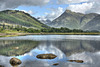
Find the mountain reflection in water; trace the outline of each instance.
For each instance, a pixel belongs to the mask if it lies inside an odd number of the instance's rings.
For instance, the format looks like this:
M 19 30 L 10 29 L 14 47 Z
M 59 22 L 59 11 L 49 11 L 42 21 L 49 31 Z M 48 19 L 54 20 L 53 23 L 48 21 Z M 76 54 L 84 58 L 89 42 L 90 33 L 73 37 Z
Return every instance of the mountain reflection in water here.
M 54 66 L 52 65 L 55 63 L 59 63 L 59 65 L 55 66 L 58 67 L 99 67 L 100 65 L 100 58 L 99 60 L 100 54 L 100 47 L 99 49 L 100 45 L 99 36 L 98 37 L 96 36 L 90 36 L 90 39 L 89 36 L 83 37 L 83 35 L 81 39 L 81 36 L 73 36 L 73 39 L 70 39 L 69 36 L 72 37 L 71 35 L 67 36 L 69 35 L 52 35 L 54 36 L 50 35 L 32 35 L 30 36 L 26 36 L 12 37 L 4 38 L 0 38 L 0 65 L 4 65 L 6 67 L 11 67 L 10 63 L 9 65 L 9 60 L 13 57 L 15 57 L 21 60 L 22 62 L 22 64 L 18 67 L 25 67 L 23 66 L 27 67 L 56 67 Z M 57 58 L 51 60 L 47 59 L 38 59 L 35 57 L 39 54 L 45 54 L 47 53 L 51 53 L 57 55 Z M 81 63 L 69 62 L 66 60 L 83 60 L 84 62 L 85 63 Z M 12 47 L 19 47 L 19 49 L 12 49 Z M 86 40 L 83 39 L 88 39 Z M 22 37 L 22 41 L 21 39 Z M 78 38 L 80 39 L 77 39 Z

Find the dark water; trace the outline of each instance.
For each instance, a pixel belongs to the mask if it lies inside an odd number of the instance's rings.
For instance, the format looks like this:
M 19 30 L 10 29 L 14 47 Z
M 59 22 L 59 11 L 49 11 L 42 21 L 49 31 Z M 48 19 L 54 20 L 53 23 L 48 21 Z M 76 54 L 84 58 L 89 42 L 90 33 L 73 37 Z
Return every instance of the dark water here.
M 19 58 L 22 62 L 22 64 L 18 67 L 25 67 L 23 66 L 28 67 L 55 67 L 53 64 L 55 63 L 59 63 L 59 65 L 57 66 L 56 67 L 95 67 L 100 67 L 100 58 L 99 60 L 100 54 L 100 36 L 98 35 L 29 35 L 27 36 L 10 37 L 8 37 L 0 38 L 0 65 L 4 65 L 6 67 L 11 67 L 10 63 L 9 65 L 9 60 L 13 57 Z M 38 59 L 35 57 L 39 54 L 45 54 L 47 53 L 51 53 L 57 55 L 57 58 L 50 60 L 43 59 L 45 60 Z M 84 62 L 85 63 L 81 63 L 69 62 L 66 60 L 83 60 Z M 18 49 L 15 49 L 15 47 L 18 47 Z

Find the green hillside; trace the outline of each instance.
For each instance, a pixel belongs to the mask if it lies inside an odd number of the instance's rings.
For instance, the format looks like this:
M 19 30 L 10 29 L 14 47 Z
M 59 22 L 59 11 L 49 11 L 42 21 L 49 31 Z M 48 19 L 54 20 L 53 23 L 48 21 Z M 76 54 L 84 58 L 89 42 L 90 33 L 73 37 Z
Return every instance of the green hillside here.
M 35 28 L 36 29 L 47 28 L 49 27 L 45 25 L 33 17 L 29 15 L 29 14 L 22 11 L 16 10 L 4 10 L 6 11 L 1 11 L 0 14 L 0 24 L 4 23 L 11 24 L 21 25 L 22 26 Z

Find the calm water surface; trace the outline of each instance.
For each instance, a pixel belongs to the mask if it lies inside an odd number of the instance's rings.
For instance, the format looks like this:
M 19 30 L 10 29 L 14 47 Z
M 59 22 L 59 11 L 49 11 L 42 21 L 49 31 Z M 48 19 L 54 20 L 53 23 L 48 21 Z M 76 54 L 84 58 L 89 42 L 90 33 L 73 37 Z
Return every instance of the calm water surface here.
M 28 67 L 55 67 L 53 64 L 55 63 L 59 63 L 59 65 L 57 66 L 56 67 L 95 67 L 100 67 L 100 58 L 99 60 L 100 56 L 100 35 L 29 35 L 25 36 L 10 37 L 6 37 L 0 38 L 0 65 L 4 65 L 6 67 L 11 67 L 10 63 L 9 65 L 9 60 L 13 57 L 19 58 L 22 62 L 22 64 L 18 67 L 25 67 L 23 66 Z M 39 59 L 38 59 L 35 57 L 39 54 L 45 54 L 47 53 L 51 53 L 57 55 L 57 58 L 51 60 L 41 59 L 43 60 Z M 83 60 L 84 62 L 85 63 L 81 63 L 69 62 L 66 60 Z M 15 49 L 15 47 L 18 47 L 18 49 Z

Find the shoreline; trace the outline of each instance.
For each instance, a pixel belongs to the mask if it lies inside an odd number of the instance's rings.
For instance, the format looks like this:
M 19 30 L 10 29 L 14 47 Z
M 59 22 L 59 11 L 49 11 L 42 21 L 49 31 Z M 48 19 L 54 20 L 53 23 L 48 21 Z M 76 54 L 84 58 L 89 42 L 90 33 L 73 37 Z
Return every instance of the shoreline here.
M 0 33 L 0 37 L 9 37 L 18 36 L 31 35 L 100 35 L 100 33 Z

